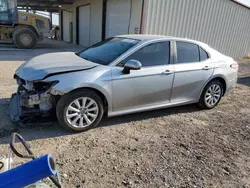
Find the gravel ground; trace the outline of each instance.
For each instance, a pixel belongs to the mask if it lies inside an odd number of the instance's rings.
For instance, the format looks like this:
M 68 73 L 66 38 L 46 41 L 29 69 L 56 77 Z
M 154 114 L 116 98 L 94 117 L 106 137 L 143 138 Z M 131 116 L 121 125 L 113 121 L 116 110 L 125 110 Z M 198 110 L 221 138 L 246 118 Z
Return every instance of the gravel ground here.
M 35 153 L 39 155 L 49 153 L 56 157 L 62 176 L 63 187 L 110 187 L 223 187 L 227 188 L 234 187 L 250 187 L 250 75 L 250 61 L 240 62 L 239 83 L 231 94 L 223 98 L 219 106 L 212 110 L 201 111 L 193 105 L 129 115 L 105 120 L 98 128 L 79 134 L 71 134 L 62 129 L 57 123 L 51 123 L 43 126 L 39 125 L 18 129 L 11 124 L 8 117 L 8 99 L 17 88 L 12 77 L 15 70 L 23 61 L 0 61 L 0 157 L 5 155 L 9 150 L 8 145 L 10 133 L 17 130 L 28 140 Z M 14 157 L 15 165 L 25 162 Z

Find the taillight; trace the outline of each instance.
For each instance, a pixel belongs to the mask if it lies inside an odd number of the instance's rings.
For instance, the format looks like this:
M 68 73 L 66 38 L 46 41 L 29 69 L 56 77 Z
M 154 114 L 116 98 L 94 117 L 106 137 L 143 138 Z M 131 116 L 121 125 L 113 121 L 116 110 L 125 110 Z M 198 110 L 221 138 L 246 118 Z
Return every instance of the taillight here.
M 236 69 L 240 68 L 239 67 L 238 63 L 236 62 L 235 62 L 231 64 L 230 67 Z

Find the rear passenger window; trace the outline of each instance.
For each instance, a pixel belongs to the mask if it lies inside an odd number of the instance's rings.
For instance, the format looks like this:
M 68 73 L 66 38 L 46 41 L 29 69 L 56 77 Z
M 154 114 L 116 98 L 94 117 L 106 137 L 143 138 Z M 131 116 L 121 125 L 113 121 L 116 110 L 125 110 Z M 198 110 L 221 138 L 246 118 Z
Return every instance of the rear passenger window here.
M 198 45 L 186 42 L 182 42 L 178 41 L 176 42 L 177 48 L 177 63 L 184 63 L 195 62 L 199 62 L 200 58 L 199 46 Z
M 201 47 L 200 49 L 200 61 L 203 61 L 209 58 L 209 57 L 206 51 L 204 51 Z

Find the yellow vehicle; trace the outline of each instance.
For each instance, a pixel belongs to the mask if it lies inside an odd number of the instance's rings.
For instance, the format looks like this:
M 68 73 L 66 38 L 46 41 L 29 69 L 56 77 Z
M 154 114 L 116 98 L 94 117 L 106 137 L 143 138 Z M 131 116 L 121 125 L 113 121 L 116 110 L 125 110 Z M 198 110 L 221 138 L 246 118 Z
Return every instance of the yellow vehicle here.
M 17 8 L 17 4 L 16 0 L 0 0 L 0 42 L 4 42 L 13 41 L 14 44 L 19 48 L 33 48 L 36 44 L 37 42 L 42 40 L 43 38 L 43 33 L 51 31 L 50 30 L 50 20 L 47 18 L 37 15 L 25 12 L 18 12 Z
M 35 27 L 39 30 L 39 32 L 43 34 L 48 33 L 50 32 L 52 28 L 51 27 L 51 22 L 49 18 L 42 16 L 31 13 L 26 12 L 18 11 L 18 23 L 20 24 L 31 25 Z

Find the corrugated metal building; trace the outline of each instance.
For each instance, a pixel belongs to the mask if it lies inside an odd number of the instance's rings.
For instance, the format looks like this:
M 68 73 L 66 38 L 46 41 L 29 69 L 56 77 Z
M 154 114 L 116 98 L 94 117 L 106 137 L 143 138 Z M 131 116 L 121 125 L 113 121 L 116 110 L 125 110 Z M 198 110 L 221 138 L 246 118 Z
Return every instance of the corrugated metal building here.
M 236 57 L 246 56 L 250 51 L 250 9 L 234 2 L 229 0 L 145 0 L 144 16 L 144 20 L 142 29 L 142 33 L 153 34 L 162 34 L 193 39 L 205 42 L 224 53 Z
M 71 12 L 72 16 L 65 20 L 71 19 L 72 27 L 72 42 L 87 46 L 111 36 L 121 34 L 133 34 L 137 33 L 148 34 L 158 34 L 165 35 L 188 38 L 202 41 L 217 49 L 223 53 L 235 57 L 243 57 L 250 53 L 250 11 L 249 7 L 244 6 L 231 0 L 76 0 L 71 7 L 67 7 L 62 11 L 61 15 L 66 15 L 65 11 Z M 63 27 L 70 25 L 62 22 Z M 62 33 L 62 35 L 68 35 L 68 33 Z M 67 36 L 66 39 L 71 38 Z

